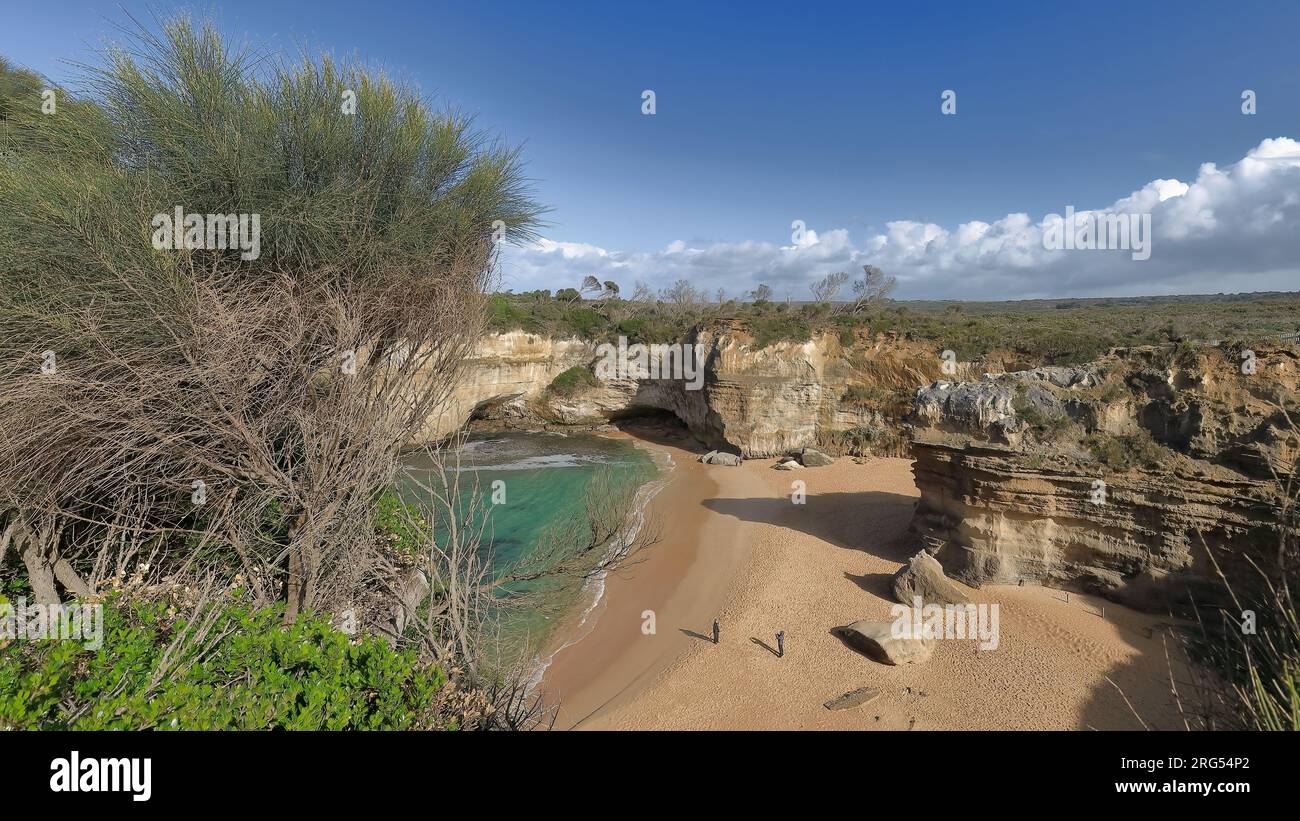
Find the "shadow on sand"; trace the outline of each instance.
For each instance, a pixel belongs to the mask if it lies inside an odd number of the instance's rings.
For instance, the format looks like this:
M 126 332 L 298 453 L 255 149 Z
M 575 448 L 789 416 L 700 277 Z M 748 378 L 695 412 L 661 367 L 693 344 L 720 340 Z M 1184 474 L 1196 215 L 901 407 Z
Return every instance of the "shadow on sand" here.
M 689 637 L 701 640 L 711 644 L 713 643 L 712 637 L 695 631 L 684 628 L 679 628 L 680 632 Z
M 701 502 L 709 510 L 741 520 L 773 525 L 809 535 L 838 547 L 865 551 L 889 560 L 904 562 L 915 552 L 915 544 L 907 530 L 916 501 L 915 497 L 879 491 L 818 494 L 810 490 L 805 504 L 793 504 L 789 498 L 707 499 Z M 873 577 L 850 577 L 866 590 L 878 583 Z
M 1101 682 L 1095 687 L 1081 713 L 1078 730 L 1170 730 L 1205 729 L 1205 703 L 1193 682 L 1178 637 L 1166 632 L 1170 625 L 1165 624 L 1148 635 L 1144 632 L 1121 627 L 1120 636 L 1137 654 L 1123 662 L 1110 666 Z M 1171 684 L 1171 678 L 1178 691 L 1177 697 Z M 1113 612 L 1108 606 L 1107 616 Z

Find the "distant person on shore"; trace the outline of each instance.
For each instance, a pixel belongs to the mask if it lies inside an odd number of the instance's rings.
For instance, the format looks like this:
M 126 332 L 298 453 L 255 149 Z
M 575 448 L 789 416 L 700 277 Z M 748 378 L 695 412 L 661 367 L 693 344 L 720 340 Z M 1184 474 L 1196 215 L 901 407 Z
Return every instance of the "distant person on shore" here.
M 714 619 L 712 623 L 712 634 L 713 642 L 716 646 L 719 642 L 720 634 L 720 626 L 718 620 Z
M 784 643 L 785 635 L 784 631 L 779 631 L 776 635 L 777 649 L 777 653 L 778 657 L 783 657 L 784 653 Z

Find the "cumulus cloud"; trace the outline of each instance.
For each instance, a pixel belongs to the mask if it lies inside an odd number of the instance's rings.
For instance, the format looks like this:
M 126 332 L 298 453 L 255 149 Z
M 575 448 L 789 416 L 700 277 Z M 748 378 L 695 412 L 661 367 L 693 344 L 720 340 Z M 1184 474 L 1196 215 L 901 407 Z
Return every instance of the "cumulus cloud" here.
M 545 240 L 503 253 L 504 286 L 519 289 L 573 287 L 586 275 L 619 281 L 629 292 L 633 281 L 643 280 L 660 289 L 683 277 L 710 295 L 720 287 L 735 297 L 762 283 L 770 284 L 778 297 L 808 298 L 808 284 L 838 269 L 857 275 L 864 264 L 876 265 L 897 277 L 899 298 L 1016 299 L 1050 297 L 1222 292 L 1300 289 L 1300 141 L 1283 137 L 1264 140 L 1237 163 L 1221 168 L 1212 163 L 1202 164 L 1193 182 L 1157 178 L 1107 206 L 1089 209 L 1085 203 L 1061 203 L 1076 209 L 1076 218 L 1150 214 L 1150 259 L 1134 259 L 1129 250 L 1054 250 L 1044 247 L 1044 233 L 1062 227 L 1060 214 L 1048 214 L 1037 220 L 1025 213 L 1010 214 L 992 223 L 974 220 L 949 228 L 935 224 L 903 220 L 887 222 L 883 231 L 854 238 L 847 229 L 808 230 L 787 245 L 755 241 L 694 243 L 678 239 L 658 251 L 618 252 L 583 243 Z

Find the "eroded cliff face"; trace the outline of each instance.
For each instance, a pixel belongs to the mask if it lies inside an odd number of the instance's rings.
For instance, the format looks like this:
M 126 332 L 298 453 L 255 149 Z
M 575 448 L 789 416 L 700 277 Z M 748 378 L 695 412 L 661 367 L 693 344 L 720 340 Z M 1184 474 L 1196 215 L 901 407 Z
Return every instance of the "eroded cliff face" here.
M 552 339 L 519 331 L 486 335 L 478 344 L 473 355 L 464 365 L 464 374 L 445 403 L 431 416 L 415 442 L 422 443 L 440 440 L 460 429 L 471 419 L 488 411 L 521 414 L 527 402 L 539 397 L 556 376 L 569 368 L 589 362 L 594 356 L 594 344 L 577 339 Z
M 1209 348 L 1191 352 L 1155 348 L 1121 349 L 1088 367 L 1040 369 L 988 377 L 972 382 L 939 382 L 919 390 L 915 402 L 914 471 L 921 496 L 912 525 L 949 573 L 970 584 L 1031 582 L 1103 594 L 1149 609 L 1162 609 L 1188 594 L 1208 596 L 1214 558 L 1230 577 L 1250 576 L 1247 557 L 1265 566 L 1276 553 L 1284 528 L 1295 534 L 1294 514 L 1285 520 L 1277 477 L 1284 480 L 1295 471 L 1298 447 L 1284 409 L 1296 420 L 1298 353 L 1292 348 L 1256 350 L 1254 373 L 1242 373 L 1240 352 Z
M 690 390 L 683 381 L 655 380 L 608 382 L 564 400 L 544 396 L 542 412 L 567 423 L 594 423 L 650 408 L 671 412 L 685 423 L 695 437 L 709 447 L 755 458 L 782 455 L 811 445 L 842 452 L 902 453 L 907 439 L 904 419 L 915 391 L 941 373 L 942 361 L 932 346 L 902 339 L 896 335 L 860 332 L 850 342 L 828 332 L 803 342 L 782 342 L 760 347 L 741 323 L 723 321 L 697 330 L 688 343 L 702 345 L 705 375 L 699 390 Z M 956 375 L 971 376 L 987 365 L 959 362 Z
M 687 380 L 615 379 L 562 396 L 547 389 L 554 377 L 574 365 L 591 366 L 597 354 L 595 345 L 577 340 L 549 340 L 517 332 L 486 337 L 468 368 L 465 381 L 426 429 L 426 438 L 446 436 L 474 416 L 487 415 L 527 427 L 543 424 L 597 425 L 648 411 L 672 412 L 706 446 L 754 458 L 784 454 L 809 446 L 880 452 L 899 452 L 907 440 L 902 421 L 916 390 L 939 376 L 942 363 L 933 347 L 889 335 L 860 332 L 847 346 L 835 334 L 822 334 L 802 343 L 782 342 L 760 348 L 742 324 L 724 321 L 696 330 L 687 343 L 703 346 L 704 377 L 698 390 L 691 390 Z M 958 377 L 974 376 L 982 366 L 960 363 Z

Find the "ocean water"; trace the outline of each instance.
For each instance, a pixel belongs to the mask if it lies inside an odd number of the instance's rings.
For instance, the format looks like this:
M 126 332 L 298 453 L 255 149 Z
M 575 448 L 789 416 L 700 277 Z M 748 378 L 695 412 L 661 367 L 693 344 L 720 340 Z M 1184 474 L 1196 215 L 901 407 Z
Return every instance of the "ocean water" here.
M 500 653 L 536 655 L 561 619 L 576 610 L 590 609 L 603 591 L 603 579 L 584 574 L 605 555 L 606 546 L 578 555 L 590 541 L 591 530 L 586 524 L 587 493 L 597 483 L 603 500 L 616 499 L 627 512 L 626 530 L 634 531 L 639 513 L 650 496 L 646 491 L 659 475 L 659 466 L 648 452 L 624 440 L 587 435 L 561 435 L 546 433 L 503 433 L 469 440 L 461 450 L 458 480 L 463 495 L 477 494 L 486 523 L 483 552 L 496 579 L 539 554 L 563 557 L 566 573 L 537 580 L 513 583 L 500 588 Z M 406 470 L 417 478 L 428 474 L 428 457 L 421 453 L 409 456 Z

